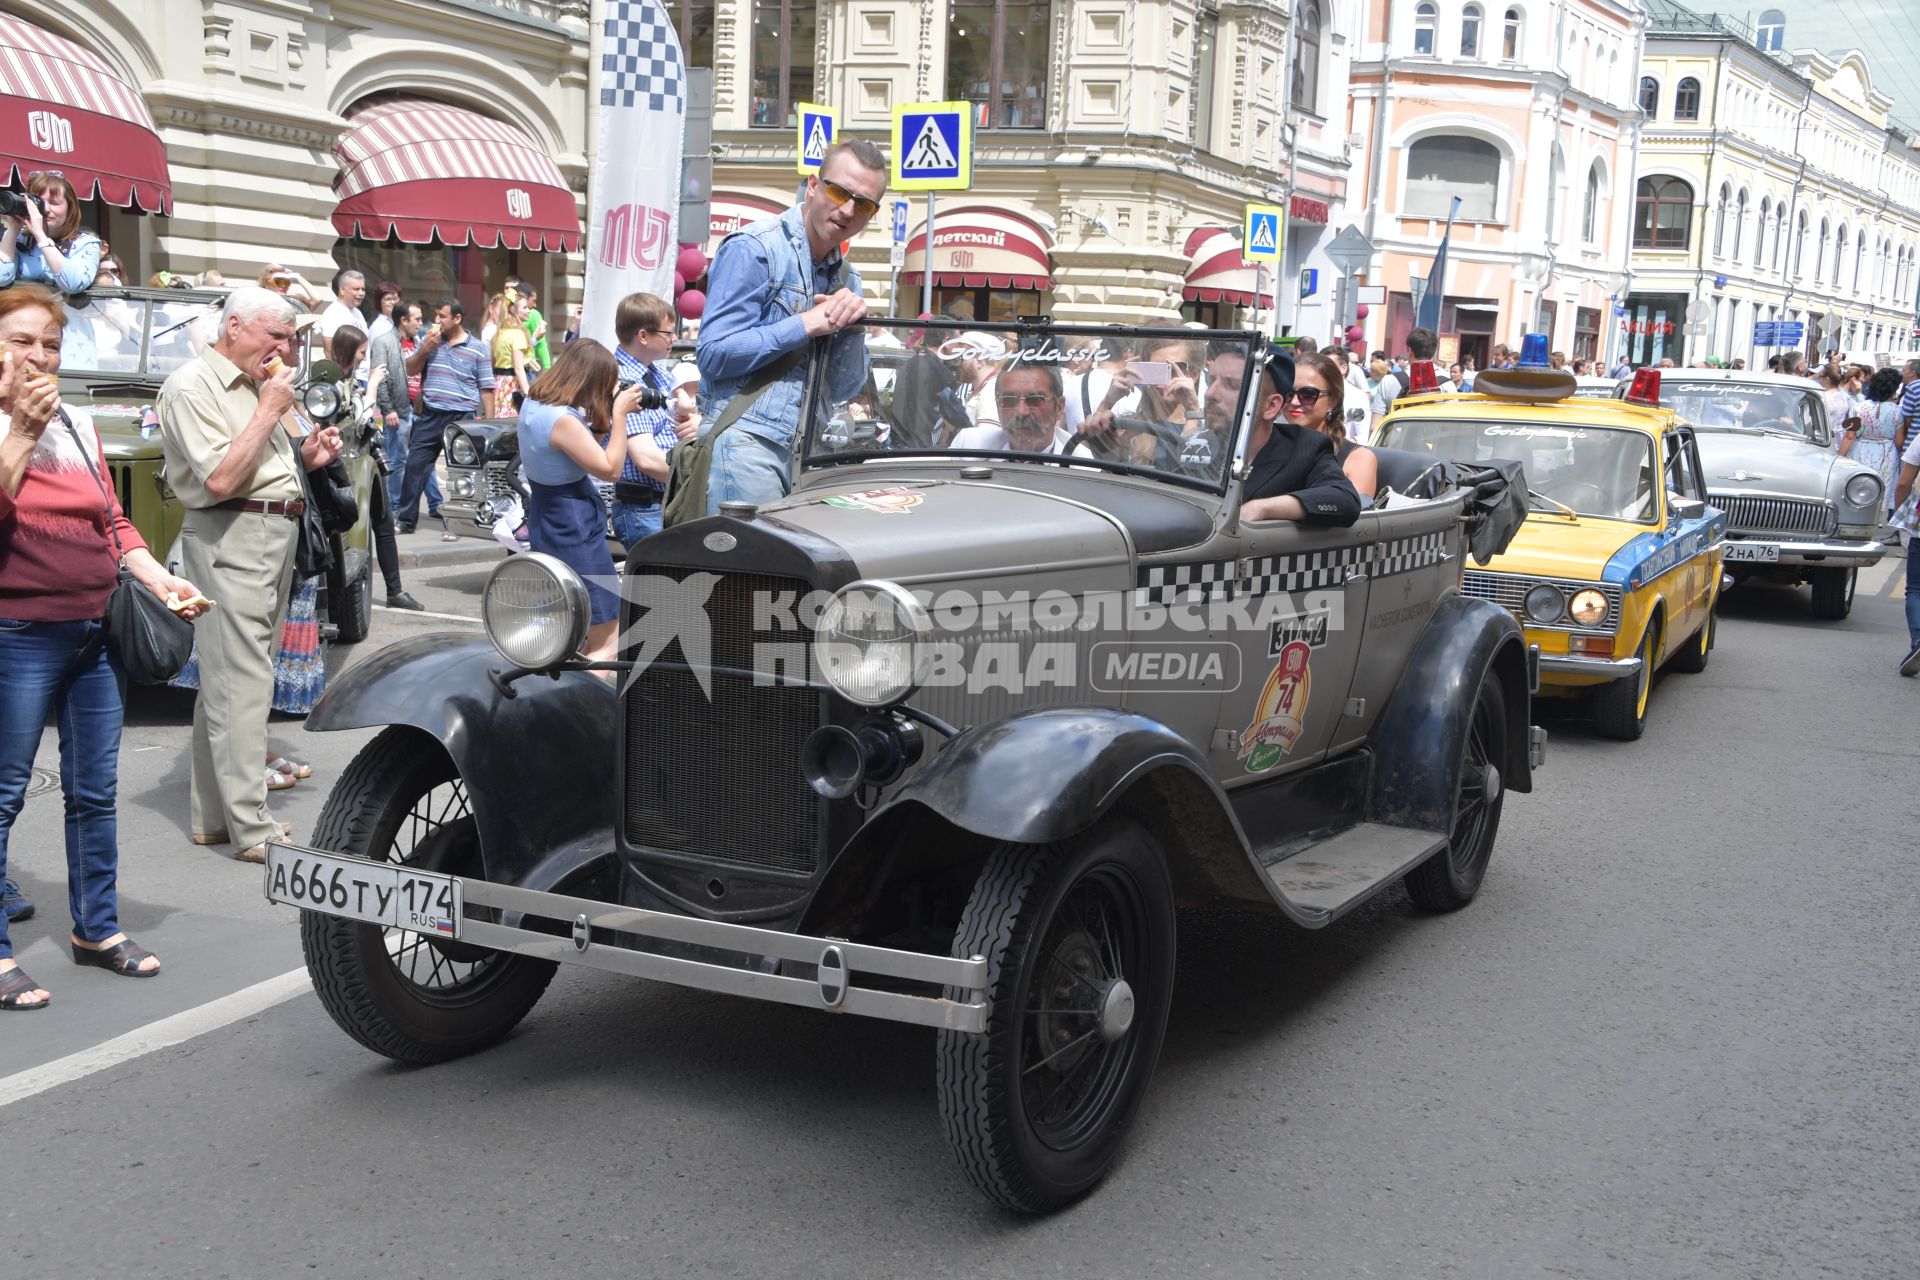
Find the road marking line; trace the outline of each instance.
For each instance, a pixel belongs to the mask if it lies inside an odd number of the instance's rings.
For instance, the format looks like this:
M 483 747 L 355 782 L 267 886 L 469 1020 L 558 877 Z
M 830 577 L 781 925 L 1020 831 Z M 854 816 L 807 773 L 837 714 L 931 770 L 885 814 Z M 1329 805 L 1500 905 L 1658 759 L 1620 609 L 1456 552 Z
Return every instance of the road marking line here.
M 153 1023 L 52 1062 L 0 1079 L 0 1108 L 165 1048 L 171 1047 L 265 1011 L 312 989 L 308 971 L 302 967 Z
M 480 626 L 480 620 L 469 616 L 422 610 L 412 610 L 395 608 L 376 604 L 373 609 L 380 612 L 391 613 L 396 615 L 454 621 Z

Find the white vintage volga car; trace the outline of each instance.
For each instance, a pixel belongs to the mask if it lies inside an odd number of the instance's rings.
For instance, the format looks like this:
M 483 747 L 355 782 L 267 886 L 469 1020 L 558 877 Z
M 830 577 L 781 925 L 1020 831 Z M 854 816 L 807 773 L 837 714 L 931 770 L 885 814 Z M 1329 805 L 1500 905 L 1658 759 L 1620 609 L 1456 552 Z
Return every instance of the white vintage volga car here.
M 1884 516 L 1885 487 L 1874 469 L 1838 456 L 1821 386 L 1810 379 L 1761 372 L 1688 368 L 1662 371 L 1662 400 L 1694 428 L 1707 483 L 1709 502 L 1728 514 L 1725 568 L 1738 581 L 1753 577 L 1811 585 L 1813 615 L 1832 621 L 1850 613 L 1858 569 L 1879 562 L 1885 550 L 1879 538 Z

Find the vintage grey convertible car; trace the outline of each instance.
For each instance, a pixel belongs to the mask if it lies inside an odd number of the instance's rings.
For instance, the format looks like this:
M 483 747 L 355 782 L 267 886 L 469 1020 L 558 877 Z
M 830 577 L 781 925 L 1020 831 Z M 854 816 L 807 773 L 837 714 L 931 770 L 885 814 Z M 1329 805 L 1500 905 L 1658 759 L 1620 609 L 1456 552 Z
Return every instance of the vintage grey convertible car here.
M 1834 433 L 1818 382 L 1754 370 L 1662 369 L 1661 399 L 1694 427 L 1712 505 L 1728 513 L 1725 568 L 1739 581 L 1752 577 L 1811 585 L 1813 615 L 1830 621 L 1845 618 L 1851 609 L 1858 569 L 1877 563 L 1885 552 L 1878 535 L 1884 521 L 1885 487 L 1874 469 L 1834 454 Z
M 1088 1191 L 1112 1164 L 1153 1072 L 1173 995 L 1177 904 L 1235 904 L 1318 930 L 1395 883 L 1428 911 L 1461 908 L 1481 889 L 1507 792 L 1528 791 L 1546 739 L 1528 720 L 1538 666 L 1510 613 L 1459 590 L 1467 545 L 1493 553 L 1498 474 L 1457 485 L 1425 458 L 1393 478 L 1402 494 L 1343 529 L 1241 519 L 1241 490 L 1264 343 L 1253 334 L 974 325 L 1008 344 L 984 396 L 953 395 L 956 354 L 916 356 L 883 391 L 873 379 L 829 405 L 818 368 L 797 487 L 787 499 L 673 527 L 639 545 L 619 579 L 624 631 L 612 684 L 574 657 L 587 625 L 584 585 L 558 561 L 528 553 L 498 565 L 484 594 L 487 641 L 439 634 L 395 644 L 335 680 L 307 723 L 319 731 L 385 726 L 337 782 L 309 847 L 274 846 L 266 873 L 269 898 L 301 907 L 305 955 L 323 1004 L 348 1035 L 393 1059 L 428 1063 L 482 1048 L 510 1031 L 565 962 L 760 999 L 936 1027 L 940 1107 L 965 1174 L 994 1201 L 1027 1212 L 1049 1211 Z M 1202 392 L 1183 412 L 1146 393 L 1097 449 L 1057 428 L 1038 452 L 1021 452 L 1007 431 L 1051 424 L 1066 341 L 1140 354 L 1169 339 L 1185 344 Z M 1166 359 L 1136 366 L 1141 381 L 1171 378 Z

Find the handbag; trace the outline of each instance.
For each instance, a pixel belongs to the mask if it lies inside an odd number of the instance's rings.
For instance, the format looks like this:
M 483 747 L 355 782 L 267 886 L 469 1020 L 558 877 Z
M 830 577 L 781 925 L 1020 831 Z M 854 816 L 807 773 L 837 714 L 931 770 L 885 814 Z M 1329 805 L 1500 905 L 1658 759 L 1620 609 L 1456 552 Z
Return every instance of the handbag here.
M 143 684 L 164 684 L 178 674 L 192 654 L 192 624 L 173 611 L 135 578 L 125 564 L 126 552 L 115 527 L 113 502 L 83 438 L 63 409 L 58 415 L 72 436 L 102 496 L 106 514 L 106 527 L 118 557 L 118 579 L 105 607 L 105 642 L 110 654 L 130 679 Z
M 675 446 L 668 454 L 669 473 L 662 508 L 662 529 L 707 515 L 709 478 L 715 442 L 730 427 L 772 386 L 792 369 L 804 353 L 804 347 L 780 361 L 764 366 L 728 403 L 711 431 Z

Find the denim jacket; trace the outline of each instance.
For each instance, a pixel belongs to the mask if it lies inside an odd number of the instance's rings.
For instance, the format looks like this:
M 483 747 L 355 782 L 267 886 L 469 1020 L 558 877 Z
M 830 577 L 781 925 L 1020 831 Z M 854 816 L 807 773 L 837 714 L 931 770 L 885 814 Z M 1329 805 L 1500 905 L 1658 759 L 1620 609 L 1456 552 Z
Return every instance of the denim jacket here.
M 861 278 L 836 248 L 821 264 L 812 262 L 800 205 L 783 214 L 751 224 L 726 237 L 709 271 L 709 303 L 701 324 L 696 356 L 701 374 L 700 410 L 707 423 L 715 422 L 726 405 L 762 367 L 812 343 L 799 316 L 813 305 L 815 293 L 831 293 L 843 286 L 860 293 Z M 734 427 L 789 447 L 798 426 L 813 362 L 805 357 L 760 396 Z M 836 403 L 850 400 L 861 390 L 868 373 L 865 337 L 852 329 L 827 339 L 825 391 Z

